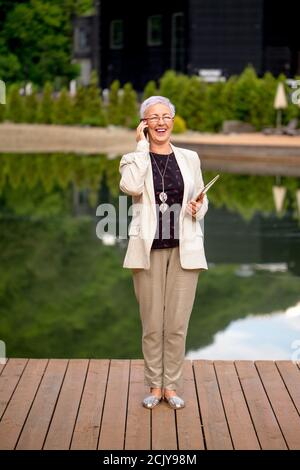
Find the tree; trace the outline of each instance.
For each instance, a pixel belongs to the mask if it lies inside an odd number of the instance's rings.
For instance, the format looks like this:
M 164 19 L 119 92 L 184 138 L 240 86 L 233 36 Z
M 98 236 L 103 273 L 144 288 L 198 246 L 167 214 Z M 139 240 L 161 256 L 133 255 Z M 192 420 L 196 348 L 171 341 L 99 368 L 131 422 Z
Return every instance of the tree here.
M 9 51 L 6 45 L 4 40 L 0 36 L 0 79 L 6 82 L 10 82 L 19 80 L 20 78 L 21 65 L 17 56 Z
M 39 104 L 38 114 L 37 118 L 37 122 L 43 123 L 50 124 L 53 122 L 53 100 L 52 96 L 53 88 L 51 83 L 50 82 L 46 82 L 46 83 L 43 90 L 43 95 L 41 100 Z
M 143 97 L 142 99 L 143 101 L 152 96 L 157 96 L 159 92 L 157 88 L 156 83 L 154 80 L 152 80 L 147 83 L 143 93 Z
M 138 124 L 137 101 L 137 95 L 132 86 L 131 83 L 125 83 L 123 90 L 123 94 L 121 102 L 121 112 L 123 124 L 124 126 L 129 127 L 135 128 Z
M 185 100 L 184 100 L 182 91 L 188 84 L 190 78 L 185 75 L 181 74 L 177 74 L 173 70 L 169 70 L 164 74 L 160 80 L 160 85 L 159 94 L 168 98 L 169 98 L 171 102 L 175 105 L 176 109 L 176 113 L 183 117 L 184 110 L 185 106 Z
M 71 63 L 72 41 L 72 15 L 82 14 L 93 7 L 93 0 L 25 0 L 21 1 L 9 0 L 0 0 L 0 75 L 2 79 L 14 81 L 19 80 L 30 81 L 42 85 L 48 80 L 53 82 L 56 77 L 60 77 L 65 84 L 80 73 L 78 65 Z
M 114 80 L 116 81 L 113 81 L 110 88 L 109 97 L 109 101 L 107 109 L 109 123 L 115 125 L 121 125 L 122 123 L 122 118 L 120 106 L 121 106 L 120 97 L 120 83 L 118 80 Z
M 235 116 L 235 94 L 236 84 L 238 77 L 236 76 L 231 76 L 225 83 L 220 98 L 221 106 L 223 107 L 224 119 L 227 120 L 234 120 Z
M 245 68 L 245 69 L 236 82 L 234 98 L 234 106 L 235 118 L 241 121 L 247 122 L 251 122 L 251 110 L 257 97 L 257 90 L 259 85 L 259 81 L 256 74 L 255 69 L 250 65 Z
M 177 97 L 178 93 L 178 82 L 176 72 L 172 70 L 167 70 L 160 79 L 159 82 L 159 94 L 163 96 L 168 97 L 171 101 L 175 101 Z
M 222 105 L 221 99 L 224 86 L 224 82 L 218 82 L 207 85 L 205 99 L 203 103 L 203 111 L 205 118 L 204 118 L 201 126 L 201 130 L 205 132 L 216 132 L 220 130 L 225 119 L 225 114 L 224 109 Z
M 106 118 L 104 113 L 102 101 L 101 96 L 101 91 L 98 86 L 98 79 L 96 71 L 94 70 L 91 76 L 91 80 L 89 84 L 85 90 L 85 106 L 81 123 L 83 124 L 101 126 L 106 126 Z
M 5 105 L 0 103 L 0 122 L 3 122 L 5 118 Z
M 77 124 L 79 124 L 82 122 L 85 111 L 86 105 L 86 91 L 84 86 L 80 85 L 79 85 L 76 91 L 76 94 L 73 101 L 73 122 Z
M 18 84 L 13 84 L 8 88 L 7 99 L 6 117 L 9 121 L 13 122 L 18 123 L 22 122 L 24 117 L 24 106 L 23 99 L 20 95 L 19 91 L 20 87 Z
M 204 102 L 206 98 L 206 84 L 196 76 L 192 76 L 186 83 L 183 89 L 181 90 L 182 98 L 185 104 L 182 108 L 181 112 L 181 116 L 186 122 L 188 128 L 195 130 L 201 130 L 201 126 L 203 126 L 204 119 Z
M 72 100 L 69 95 L 68 90 L 64 87 L 61 91 L 58 98 L 54 103 L 53 118 L 53 122 L 56 124 L 60 124 L 65 125 L 73 123 Z
M 24 121 L 29 123 L 33 123 L 37 121 L 37 116 L 39 103 L 38 102 L 36 90 L 34 87 L 30 95 L 26 95 L 24 98 Z
M 264 76 L 263 78 L 259 80 L 258 85 L 256 91 L 257 95 L 253 103 L 251 110 L 251 122 L 256 128 L 258 130 L 268 126 L 273 127 L 275 123 L 276 119 L 276 113 L 273 105 L 276 92 L 277 85 L 277 81 L 273 75 L 268 72 Z

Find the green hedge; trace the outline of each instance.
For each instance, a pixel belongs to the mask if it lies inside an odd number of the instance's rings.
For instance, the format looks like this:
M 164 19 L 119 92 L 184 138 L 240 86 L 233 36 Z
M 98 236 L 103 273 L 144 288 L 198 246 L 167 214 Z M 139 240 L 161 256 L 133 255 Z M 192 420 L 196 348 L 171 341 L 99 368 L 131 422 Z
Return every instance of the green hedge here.
M 274 127 L 276 122 L 276 114 L 273 105 L 278 82 L 286 83 L 286 78 L 283 74 L 276 78 L 269 73 L 259 78 L 252 66 L 248 66 L 240 76 L 232 76 L 226 82 L 210 83 L 203 82 L 199 77 L 179 74 L 171 70 L 167 71 L 161 78 L 158 83 L 151 81 L 147 84 L 142 95 L 141 100 L 155 94 L 159 94 L 170 98 L 176 107 L 177 120 L 175 132 L 183 132 L 187 129 L 203 132 L 216 132 L 221 131 L 224 120 L 237 120 L 252 124 L 257 131 L 261 130 L 265 127 Z M 62 88 L 59 93 L 53 91 L 53 85 L 47 81 L 42 91 L 34 87 L 32 95 L 23 97 L 19 93 L 19 84 L 8 85 L 6 106 L 0 105 L 0 121 L 40 123 L 72 125 L 105 126 L 109 125 L 124 126 L 134 129 L 139 121 L 138 109 L 139 105 L 138 96 L 131 84 L 127 82 L 122 89 L 117 79 L 111 84 L 108 103 L 103 103 L 101 90 L 98 85 L 97 74 L 93 72 L 91 82 L 87 87 L 79 87 L 75 97 L 71 97 L 66 88 Z M 296 117 L 300 118 L 300 107 L 293 104 L 290 98 L 288 107 L 283 113 L 283 124 L 287 124 L 291 119 Z M 286 86 L 287 95 L 291 92 Z

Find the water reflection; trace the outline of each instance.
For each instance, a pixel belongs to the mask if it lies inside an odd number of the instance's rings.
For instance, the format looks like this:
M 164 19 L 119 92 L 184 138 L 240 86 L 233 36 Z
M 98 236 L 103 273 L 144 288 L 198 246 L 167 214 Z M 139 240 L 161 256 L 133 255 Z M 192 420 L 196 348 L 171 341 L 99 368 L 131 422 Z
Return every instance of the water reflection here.
M 68 201 L 73 207 L 75 215 L 87 214 L 95 215 L 95 206 L 101 202 L 117 201 L 119 193 L 119 158 L 109 159 L 102 155 L 85 155 L 63 154 L 0 154 L 0 190 L 2 195 L 11 188 L 21 194 L 22 190 L 26 190 L 26 195 L 32 199 L 36 190 L 42 188 L 45 196 L 59 189 L 66 193 L 70 191 L 72 195 L 72 200 Z M 279 177 L 271 176 L 239 175 L 223 173 L 220 181 L 209 194 L 209 200 L 215 208 L 225 207 L 231 214 L 239 214 L 245 220 L 249 222 L 256 213 L 260 213 L 266 218 L 275 211 L 275 198 L 273 193 Z M 280 177 L 281 186 L 285 188 L 285 195 L 280 204 L 282 210 L 279 216 L 279 220 L 286 214 L 293 220 L 299 220 L 300 207 L 298 205 L 297 195 L 300 188 L 299 178 Z M 204 171 L 204 181 L 211 179 L 215 176 L 215 172 Z M 21 205 L 15 204 L 14 210 L 24 211 Z
M 293 212 L 287 209 L 284 213 L 279 216 L 274 212 L 264 212 L 256 211 L 250 220 L 245 220 L 240 213 L 229 211 L 223 208 L 223 210 L 217 209 L 211 205 L 209 214 L 205 221 L 205 230 L 206 234 L 205 245 L 211 262 L 218 263 L 232 263 L 247 264 L 260 263 L 264 265 L 280 263 L 286 263 L 290 272 L 300 276 L 300 243 L 299 220 L 293 217 Z
M 113 203 L 118 216 L 119 190 L 119 159 L 108 160 L 104 155 L 22 155 L 0 154 L 0 339 L 6 342 L 8 357 L 81 357 L 142 358 L 140 338 L 141 331 L 137 305 L 133 290 L 131 272 L 122 268 L 127 242 L 107 234 L 102 242 L 96 237 L 96 207 L 102 203 Z M 222 179 L 210 194 L 210 208 L 205 219 L 205 246 L 210 269 L 200 276 L 187 342 L 187 351 L 206 351 L 220 332 L 231 331 L 233 323 L 254 314 L 255 319 L 265 313 L 266 324 L 271 324 L 272 312 L 285 311 L 300 301 L 300 259 L 299 214 L 295 195 L 299 185 L 299 178 L 283 177 L 280 183 L 287 188 L 280 215 L 276 213 L 273 195 L 274 176 L 223 174 Z M 283 341 L 290 342 L 291 337 L 286 329 L 282 328 Z M 215 176 L 215 172 L 204 172 L 205 182 Z M 276 347 L 276 331 L 270 336 L 270 344 Z M 251 323 L 244 319 L 246 327 L 251 332 Z M 261 350 L 261 360 L 270 353 Z M 128 209 L 132 201 L 128 198 Z M 208 349 L 213 355 L 217 351 Z
M 213 343 L 207 347 L 201 348 L 196 351 L 189 351 L 186 358 L 193 359 L 207 359 L 236 360 L 242 359 L 253 360 L 268 359 L 272 360 L 281 359 L 300 361 L 300 302 L 293 306 L 282 312 L 275 312 L 270 315 L 262 315 L 250 316 L 233 322 L 223 331 L 219 332 L 214 336 Z

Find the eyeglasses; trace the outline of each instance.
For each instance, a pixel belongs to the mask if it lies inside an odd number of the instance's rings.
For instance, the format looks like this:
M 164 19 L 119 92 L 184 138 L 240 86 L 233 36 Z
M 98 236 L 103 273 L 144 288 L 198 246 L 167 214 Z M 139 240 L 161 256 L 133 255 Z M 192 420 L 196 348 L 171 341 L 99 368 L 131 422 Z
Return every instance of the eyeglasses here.
M 152 116 L 154 117 L 146 118 L 142 118 L 149 121 L 151 122 L 149 123 L 158 123 L 161 118 L 165 123 L 169 123 L 174 119 L 170 116 Z

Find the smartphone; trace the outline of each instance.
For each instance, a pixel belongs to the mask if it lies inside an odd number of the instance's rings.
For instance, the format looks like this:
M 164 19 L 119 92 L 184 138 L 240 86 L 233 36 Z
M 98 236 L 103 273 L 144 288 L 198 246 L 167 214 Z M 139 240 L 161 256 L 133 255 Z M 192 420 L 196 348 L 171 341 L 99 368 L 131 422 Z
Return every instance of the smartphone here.
M 146 127 L 146 129 L 145 127 L 143 131 L 146 138 L 147 140 L 148 134 L 148 127 Z M 144 119 L 141 119 L 140 122 L 144 121 Z

